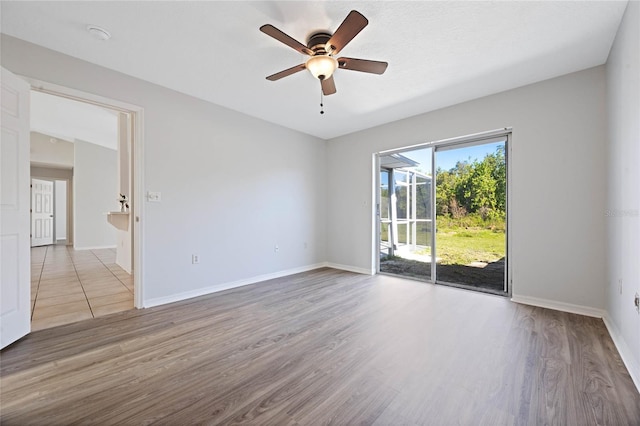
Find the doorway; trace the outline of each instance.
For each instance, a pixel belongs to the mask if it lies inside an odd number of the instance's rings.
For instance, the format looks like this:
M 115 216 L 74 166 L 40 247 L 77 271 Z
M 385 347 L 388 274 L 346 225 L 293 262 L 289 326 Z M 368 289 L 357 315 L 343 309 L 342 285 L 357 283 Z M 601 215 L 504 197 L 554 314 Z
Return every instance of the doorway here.
M 72 177 L 72 170 L 51 170 L 44 167 L 31 167 L 31 247 L 36 247 L 57 244 L 67 245 L 68 241 L 68 230 L 70 226 L 69 205 L 70 201 L 69 194 L 69 189 Z M 59 179 L 62 175 L 65 179 Z M 58 176 L 57 179 L 51 176 Z
M 377 187 L 378 206 L 377 247 L 378 272 L 402 276 L 424 281 L 502 295 L 510 294 L 507 264 L 508 173 L 507 160 L 510 132 L 501 131 L 430 143 L 415 147 L 379 153 L 377 159 L 379 173 Z
M 31 250 L 31 322 L 32 330 L 36 330 L 141 307 L 141 273 L 135 269 L 140 265 L 139 229 L 137 225 L 142 207 L 138 202 L 140 166 L 134 154 L 141 153 L 141 135 L 140 131 L 141 109 L 51 84 L 29 81 L 32 85 L 31 100 L 31 131 L 46 142 L 38 152 L 48 157 L 34 160 L 32 147 L 31 175 L 53 184 L 53 241 L 39 241 Z M 62 127 L 52 127 L 46 133 L 47 120 L 59 119 L 61 114 L 51 114 L 51 105 L 58 105 L 55 111 L 65 111 L 69 122 L 79 125 L 67 134 Z M 49 100 L 39 104 L 46 107 L 45 120 L 39 120 L 35 98 Z M 64 172 L 70 174 L 66 180 L 58 180 Z M 112 134 L 105 130 L 109 125 L 113 128 Z M 65 215 L 68 220 L 66 229 L 63 219 Z M 93 138 L 88 129 L 94 129 Z

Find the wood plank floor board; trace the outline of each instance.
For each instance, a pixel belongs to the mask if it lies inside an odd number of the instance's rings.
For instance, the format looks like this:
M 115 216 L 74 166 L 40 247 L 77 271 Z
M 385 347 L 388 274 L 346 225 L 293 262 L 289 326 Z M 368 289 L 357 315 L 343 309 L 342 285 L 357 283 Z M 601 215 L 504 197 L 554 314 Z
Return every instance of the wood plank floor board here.
M 222 360 L 222 362 L 230 362 L 231 364 L 226 367 L 220 368 L 225 372 L 222 380 L 230 380 L 231 384 L 236 383 L 240 380 L 240 386 L 231 386 L 222 402 L 216 399 L 212 399 L 197 401 L 203 405 L 204 412 L 220 414 L 226 411 L 224 407 L 228 405 L 230 401 L 235 405 L 237 401 L 243 401 L 242 393 L 247 391 L 254 392 L 256 387 L 246 385 L 261 383 L 260 377 L 252 376 L 246 377 L 248 368 L 256 365 L 255 355 L 245 351 L 243 359 L 234 359 Z M 291 356 L 278 350 L 272 350 L 267 357 L 261 357 L 260 362 L 274 362 L 273 368 L 264 368 L 270 375 L 270 382 L 274 381 L 283 365 L 287 367 L 284 378 L 291 374 L 292 367 L 296 363 L 291 360 Z M 254 351 L 263 349 L 267 346 L 262 345 L 258 346 L 253 346 L 247 349 Z M 240 393 L 240 398 L 234 398 L 239 391 Z M 166 419 L 170 424 L 172 422 L 170 417 Z M 222 407 L 215 406 L 222 403 Z M 217 385 L 221 385 L 218 380 Z
M 262 344 L 259 346 L 264 346 Z
M 640 398 L 601 320 L 510 303 L 504 298 L 383 276 L 367 276 L 325 268 L 154 308 L 128 311 L 33 333 L 0 353 L 1 424 L 275 424 L 379 424 L 436 425 L 639 424 Z
M 640 409 L 637 408 L 640 402 L 630 396 L 634 395 L 635 388 L 634 384 L 627 379 L 629 374 L 617 350 L 613 341 L 610 336 L 606 331 L 599 328 L 600 341 L 603 343 L 603 348 L 607 358 L 613 361 L 606 366 L 610 369 L 611 382 L 615 384 L 614 388 L 623 407 L 627 418 L 630 419 L 630 424 L 640 425 Z
M 610 371 L 610 365 L 615 363 L 605 361 L 611 359 L 611 353 L 605 354 L 604 347 L 601 342 L 607 338 L 602 331 L 598 320 L 586 317 L 574 316 L 572 323 L 579 326 L 570 327 L 569 334 L 576 337 L 570 340 L 573 345 L 572 358 L 577 360 L 582 366 L 581 373 L 571 377 L 577 382 L 575 387 L 584 388 L 582 401 L 585 411 L 589 416 L 588 421 L 599 424 L 620 424 L 626 416 L 624 410 L 620 410 L 609 405 L 607 401 L 611 399 L 621 401 L 620 397 L 625 395 L 618 395 L 617 389 Z

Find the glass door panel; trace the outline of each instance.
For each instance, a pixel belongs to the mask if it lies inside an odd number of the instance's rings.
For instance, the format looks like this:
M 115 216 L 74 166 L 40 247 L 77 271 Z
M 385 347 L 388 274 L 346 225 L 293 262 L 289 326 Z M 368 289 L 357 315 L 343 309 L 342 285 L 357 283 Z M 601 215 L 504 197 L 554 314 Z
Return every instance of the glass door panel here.
M 478 143 L 459 146 L 437 147 L 435 153 L 436 175 L 436 282 L 466 286 L 492 292 L 506 292 L 506 184 L 506 137 L 487 143 Z
M 383 154 L 379 155 L 380 173 L 379 204 L 379 239 L 380 255 L 379 271 L 424 280 L 431 280 L 432 254 L 432 222 L 433 209 L 431 184 L 432 180 L 432 148 L 421 148 L 392 154 Z

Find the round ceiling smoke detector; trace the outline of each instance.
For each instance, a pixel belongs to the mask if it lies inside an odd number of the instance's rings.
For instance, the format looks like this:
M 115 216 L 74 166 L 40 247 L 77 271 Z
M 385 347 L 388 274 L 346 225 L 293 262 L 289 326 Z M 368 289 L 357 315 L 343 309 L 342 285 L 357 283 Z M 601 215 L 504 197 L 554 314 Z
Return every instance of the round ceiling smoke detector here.
M 105 41 L 110 39 L 111 35 L 108 31 L 103 28 L 93 25 L 88 25 L 86 28 L 89 33 L 95 38 L 99 40 Z

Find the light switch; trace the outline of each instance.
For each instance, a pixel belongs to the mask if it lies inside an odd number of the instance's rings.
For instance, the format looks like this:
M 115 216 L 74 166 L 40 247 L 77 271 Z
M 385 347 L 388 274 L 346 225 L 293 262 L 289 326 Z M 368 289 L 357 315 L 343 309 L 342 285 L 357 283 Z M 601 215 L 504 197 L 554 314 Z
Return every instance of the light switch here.
M 156 192 L 148 191 L 147 196 L 148 201 L 151 202 L 160 202 L 161 200 L 161 194 L 160 192 Z

